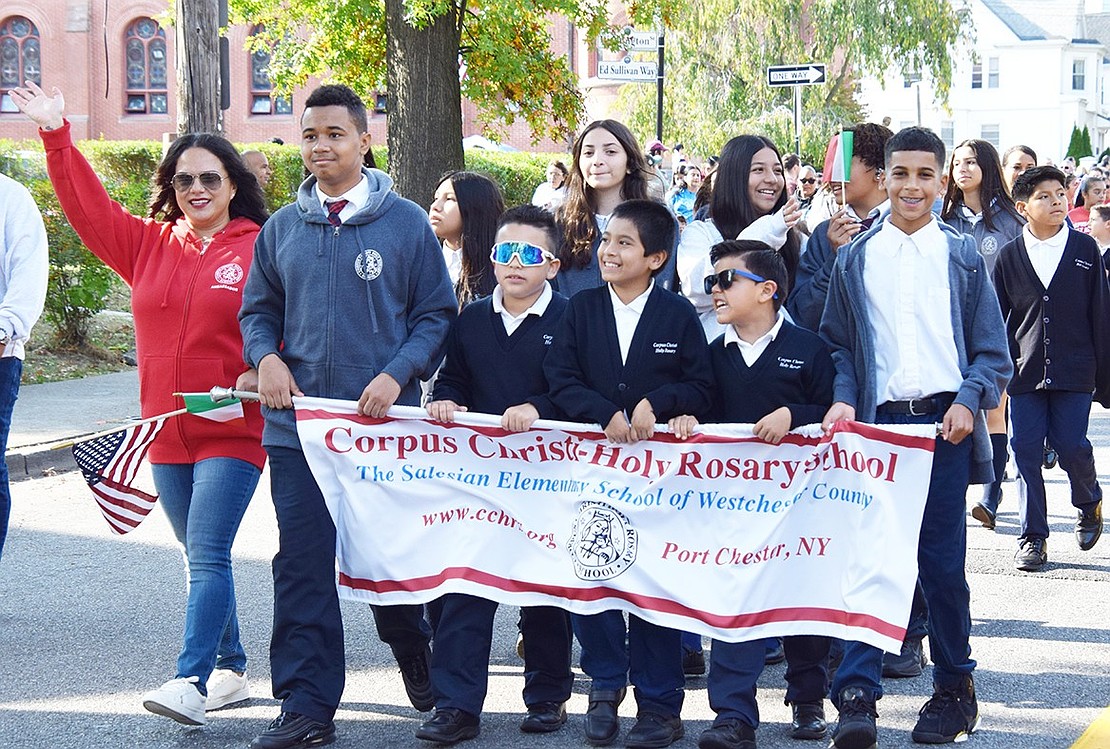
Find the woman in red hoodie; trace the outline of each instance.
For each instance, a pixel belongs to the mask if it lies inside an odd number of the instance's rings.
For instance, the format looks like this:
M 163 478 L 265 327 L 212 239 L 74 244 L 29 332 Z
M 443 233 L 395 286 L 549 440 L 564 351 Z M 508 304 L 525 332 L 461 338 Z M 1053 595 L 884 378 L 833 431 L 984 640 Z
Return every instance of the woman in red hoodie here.
M 63 119 L 64 99 L 56 87 L 50 96 L 31 83 L 10 93 L 20 109 L 39 125 L 47 156 L 48 172 L 64 212 L 83 242 L 131 287 L 139 364 L 141 409 L 144 418 L 181 407 L 174 392 L 201 391 L 234 383 L 249 388 L 253 372 L 245 372 L 237 314 L 256 236 L 267 215 L 260 187 L 228 140 L 209 134 L 184 135 L 173 142 L 154 175 L 154 192 L 149 217 L 135 217 L 111 199 L 89 164 L 72 143 L 69 123 Z M 257 483 L 266 456 L 261 446 L 262 421 L 257 404 L 244 404 L 245 418 L 223 423 L 185 416 L 168 421 L 149 451 L 155 485 L 185 557 L 188 594 L 183 647 L 178 659 L 176 677 L 143 697 L 146 709 L 191 726 L 205 723 L 205 712 L 249 697 L 245 674 L 246 658 L 239 637 L 230 554 L 233 539 Z

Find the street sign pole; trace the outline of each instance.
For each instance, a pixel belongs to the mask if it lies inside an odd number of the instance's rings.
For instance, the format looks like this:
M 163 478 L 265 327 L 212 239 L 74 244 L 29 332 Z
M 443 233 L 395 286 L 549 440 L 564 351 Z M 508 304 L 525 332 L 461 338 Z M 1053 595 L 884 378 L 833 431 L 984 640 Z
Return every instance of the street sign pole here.
M 658 60 L 657 83 L 657 106 L 656 129 L 656 139 L 663 143 L 663 122 L 664 82 L 665 44 L 664 33 L 661 29 L 658 36 Z
M 794 121 L 795 147 L 794 154 L 801 155 L 800 141 L 801 135 L 801 113 L 802 103 L 801 86 L 793 85 L 794 97 Z
M 798 65 L 768 66 L 767 71 L 767 82 L 770 87 L 792 86 L 794 95 L 794 114 L 795 153 L 800 155 L 801 121 L 801 111 L 802 105 L 801 86 L 817 84 L 826 82 L 826 68 L 825 64 L 810 63 Z

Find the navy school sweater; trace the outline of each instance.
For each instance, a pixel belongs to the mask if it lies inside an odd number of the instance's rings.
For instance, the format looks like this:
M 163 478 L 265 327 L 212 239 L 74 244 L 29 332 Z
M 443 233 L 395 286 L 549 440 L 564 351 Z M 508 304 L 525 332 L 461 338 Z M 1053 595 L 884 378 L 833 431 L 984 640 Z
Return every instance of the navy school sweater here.
M 615 413 L 624 412 L 629 418 L 641 398 L 649 399 L 659 423 L 681 414 L 704 415 L 709 405 L 712 376 L 704 333 L 694 308 L 685 298 L 663 289 L 657 284 L 650 294 L 632 339 L 626 363 L 622 364 L 612 303 L 608 285 L 582 291 L 572 297 L 544 366 L 553 402 L 565 418 L 580 422 L 607 425 Z
M 544 361 L 555 339 L 556 329 L 567 306 L 567 298 L 555 292 L 543 316 L 529 315 L 509 337 L 500 314 L 494 310 L 491 297 L 481 299 L 470 304 L 461 312 L 448 337 L 446 359 L 434 386 L 433 400 L 451 400 L 476 412 L 499 415 L 512 406 L 531 403 L 543 418 L 551 418 L 557 415 L 548 395 L 548 387 L 543 368 Z
M 1007 390 L 1012 394 L 1023 394 L 1043 389 L 1095 393 L 1095 399 L 1106 406 L 1110 399 L 1110 291 L 1096 242 L 1088 235 L 1070 229 L 1062 257 L 1046 290 L 1030 261 L 1024 238 L 1021 234 L 1002 249 L 994 271 L 994 282 L 1006 327 L 1010 352 L 1016 369 Z
M 834 364 L 828 346 L 814 333 L 784 320 L 780 332 L 750 368 L 747 364 L 737 346 L 725 346 L 723 335 L 714 340 L 709 347 L 714 379 L 713 406 L 705 421 L 711 423 L 734 423 L 753 424 L 784 405 L 791 411 L 791 429 L 821 421 L 833 401 Z

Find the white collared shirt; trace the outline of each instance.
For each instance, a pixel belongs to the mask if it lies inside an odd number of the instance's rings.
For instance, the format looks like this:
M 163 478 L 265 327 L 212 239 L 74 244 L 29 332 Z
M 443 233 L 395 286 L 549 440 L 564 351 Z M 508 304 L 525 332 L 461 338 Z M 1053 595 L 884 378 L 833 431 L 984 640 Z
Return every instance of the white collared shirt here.
M 608 284 L 609 291 L 613 307 L 622 364 L 626 363 L 628 354 L 635 331 L 646 305 L 647 300 L 654 287 L 653 279 L 645 292 L 635 298 L 627 305 L 623 303 L 613 289 L 612 285 Z
M 748 367 L 753 366 L 758 359 L 775 339 L 782 328 L 785 316 L 781 307 L 776 316 L 776 321 L 769 331 L 750 343 L 741 338 L 732 325 L 727 326 L 724 335 L 724 342 L 726 349 L 730 345 L 736 345 Z
M 449 249 L 445 243 L 442 247 L 442 252 L 450 279 L 453 285 L 457 283 L 461 275 L 462 267 L 462 254 L 461 247 L 458 249 Z
M 963 380 L 952 325 L 948 243 L 934 215 L 929 224 L 908 236 L 888 220 L 867 244 L 864 260 L 864 281 L 867 309 L 874 336 L 876 367 L 877 403 L 911 399 L 943 392 L 957 392 Z
M 1047 240 L 1041 240 L 1034 236 L 1027 225 L 1022 230 L 1026 246 L 1027 254 L 1036 274 L 1045 288 L 1049 286 L 1063 255 L 1068 237 L 1068 230 L 1066 225 L 1061 226 L 1059 231 Z
M 345 223 L 368 203 L 370 195 L 370 187 L 364 173 L 357 184 L 340 196 L 327 196 L 320 191 L 318 182 L 314 187 L 316 196 L 325 215 L 329 212 L 325 203 L 345 199 L 349 202 L 338 214 L 341 221 Z
M 511 336 L 525 319 L 530 315 L 542 316 L 545 312 L 553 297 L 553 293 L 550 284 L 545 280 L 544 287 L 539 296 L 528 309 L 515 318 L 503 305 L 504 293 L 502 287 L 497 284 L 492 293 L 492 303 L 494 311 L 500 315 L 507 335 Z
M 976 213 L 963 204 L 959 204 L 959 215 L 965 220 L 974 228 L 983 218 L 983 213 Z

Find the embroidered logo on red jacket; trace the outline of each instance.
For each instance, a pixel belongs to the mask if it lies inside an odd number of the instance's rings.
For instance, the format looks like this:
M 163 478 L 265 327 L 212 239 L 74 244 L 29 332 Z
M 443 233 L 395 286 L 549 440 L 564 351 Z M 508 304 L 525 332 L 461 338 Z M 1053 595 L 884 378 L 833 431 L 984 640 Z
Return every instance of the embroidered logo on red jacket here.
M 234 262 L 225 264 L 216 269 L 214 276 L 215 284 L 210 288 L 223 288 L 238 292 L 238 288 L 234 285 L 239 283 L 244 278 L 244 268 L 239 264 Z

